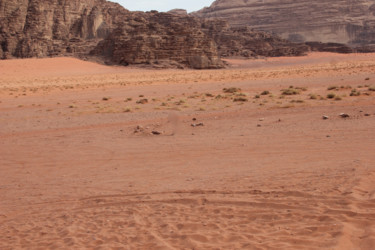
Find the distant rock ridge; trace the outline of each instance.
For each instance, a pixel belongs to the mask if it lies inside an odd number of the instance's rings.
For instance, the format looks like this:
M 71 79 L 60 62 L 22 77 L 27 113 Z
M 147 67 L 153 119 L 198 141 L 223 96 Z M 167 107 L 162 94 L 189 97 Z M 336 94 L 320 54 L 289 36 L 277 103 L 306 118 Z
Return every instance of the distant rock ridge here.
M 188 14 L 187 10 L 183 9 L 173 9 L 169 11 L 166 13 L 177 15 L 188 15 Z
M 230 27 L 224 20 L 209 20 L 193 17 L 180 10 L 174 10 L 169 13 L 149 12 L 130 12 L 118 4 L 102 0 L 0 0 L 0 59 L 17 58 L 68 56 L 114 64 L 127 65 L 140 64 L 162 67 L 187 67 L 199 69 L 210 68 L 220 68 L 224 66 L 221 57 L 230 56 L 254 57 L 259 55 L 266 56 L 282 56 L 301 55 L 309 49 L 306 45 L 294 44 L 269 34 L 252 30 L 248 28 L 244 30 Z
M 248 27 L 244 27 L 240 28 L 232 27 L 224 20 L 215 19 L 213 20 L 204 20 L 202 26 L 202 30 L 218 44 L 218 51 L 221 57 L 225 58 L 228 57 L 237 57 L 252 58 L 260 56 L 267 57 L 292 56 L 302 56 L 308 51 L 310 51 L 310 47 L 303 43 L 292 43 L 277 36 L 265 32 L 255 31 Z
M 220 18 L 226 20 L 233 27 L 244 27 L 249 26 L 256 30 L 264 31 L 279 35 L 283 38 L 296 42 L 312 42 L 335 43 L 345 44 L 355 46 L 375 44 L 375 0 L 316 0 L 314 1 L 308 0 L 217 0 L 210 6 L 192 14 L 192 15 L 207 18 Z

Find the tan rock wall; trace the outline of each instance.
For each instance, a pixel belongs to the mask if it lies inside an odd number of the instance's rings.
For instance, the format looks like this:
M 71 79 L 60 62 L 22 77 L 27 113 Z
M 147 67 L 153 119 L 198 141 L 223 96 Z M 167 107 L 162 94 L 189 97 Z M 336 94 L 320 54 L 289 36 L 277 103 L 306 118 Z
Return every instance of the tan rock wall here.
M 332 42 L 349 44 L 364 43 L 370 44 L 375 42 L 375 2 L 372 0 L 332 0 L 328 1 L 324 0 L 318 0 L 314 1 L 308 0 L 217 0 L 209 7 L 193 14 L 195 15 L 207 18 L 222 18 L 228 21 L 232 26 L 237 27 L 251 26 L 252 28 L 277 34 L 286 39 L 296 39 L 296 41 L 309 41 Z

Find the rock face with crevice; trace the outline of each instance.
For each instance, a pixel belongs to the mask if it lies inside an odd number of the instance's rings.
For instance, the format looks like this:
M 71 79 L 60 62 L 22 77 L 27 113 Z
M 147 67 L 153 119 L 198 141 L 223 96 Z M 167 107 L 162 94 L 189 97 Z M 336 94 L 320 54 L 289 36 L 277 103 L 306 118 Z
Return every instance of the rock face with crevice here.
M 6 58 L 13 57 L 43 57 L 68 54 L 85 54 L 96 45 L 97 41 L 104 38 L 121 22 L 122 16 L 126 16 L 130 13 L 119 5 L 101 0 L 71 0 L 67 1 L 57 0 L 0 0 L 0 41 L 3 54 Z
M 372 0 L 314 0 L 316 1 L 306 0 L 217 0 L 210 6 L 192 14 L 193 15 L 206 18 L 221 18 L 229 22 L 232 27 L 244 27 L 249 26 L 256 30 L 264 31 L 276 34 L 283 38 L 296 42 L 303 42 L 310 41 L 328 43 L 330 42 L 353 45 L 362 45 L 375 44 L 375 2 Z

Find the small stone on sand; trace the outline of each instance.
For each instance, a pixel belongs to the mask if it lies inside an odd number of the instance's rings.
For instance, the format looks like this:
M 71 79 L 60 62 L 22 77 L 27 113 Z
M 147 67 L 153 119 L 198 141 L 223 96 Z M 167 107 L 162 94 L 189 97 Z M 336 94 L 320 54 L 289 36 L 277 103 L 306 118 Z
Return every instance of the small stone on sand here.
M 194 123 L 190 125 L 193 127 L 204 126 L 204 124 L 202 123 L 196 123 L 198 124 Z

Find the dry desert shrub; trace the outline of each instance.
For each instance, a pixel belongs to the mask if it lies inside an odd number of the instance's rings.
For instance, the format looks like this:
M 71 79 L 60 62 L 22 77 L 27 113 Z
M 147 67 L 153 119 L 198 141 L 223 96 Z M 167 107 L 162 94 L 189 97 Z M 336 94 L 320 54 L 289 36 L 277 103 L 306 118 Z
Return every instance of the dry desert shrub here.
M 351 89 L 353 88 L 349 85 L 345 85 L 347 86 L 342 85 L 341 87 L 340 85 L 340 89 Z
M 230 88 L 224 88 L 223 91 L 225 93 L 231 93 L 232 94 L 237 92 L 241 92 L 241 89 L 240 88 L 232 87 Z
M 291 100 L 290 103 L 304 103 L 304 101 L 302 100 Z
M 243 97 L 237 97 L 232 100 L 235 102 L 246 102 L 249 100 L 247 98 Z
M 329 90 L 339 90 L 339 87 L 334 85 L 332 86 L 330 86 L 326 89 Z
M 305 87 L 295 87 L 295 89 L 303 91 L 307 91 L 307 88 Z
M 336 97 L 337 96 L 333 93 L 328 93 L 327 96 L 328 99 L 332 99 Z
M 188 96 L 189 99 L 195 99 L 201 96 L 199 94 L 195 94 L 193 95 Z
M 286 109 L 295 107 L 295 106 L 291 104 L 292 105 L 287 104 L 285 105 L 280 107 Z
M 360 96 L 361 94 L 357 89 L 353 89 L 350 94 L 350 96 Z
M 138 104 L 147 104 L 148 103 L 148 99 L 141 99 L 136 102 Z
M 370 91 L 375 91 L 375 86 L 372 86 L 367 89 Z
M 266 90 L 262 92 L 261 95 L 269 95 L 270 93 L 270 91 Z
M 342 99 L 342 97 L 338 96 L 336 96 L 334 100 L 337 101 L 343 100 Z
M 291 86 L 287 89 L 282 89 L 281 92 L 282 90 L 282 95 L 296 95 L 300 94 L 300 90 L 296 88 L 293 88 L 293 86 Z
M 186 103 L 186 101 L 182 99 L 177 102 L 174 103 L 177 105 L 181 105 Z
M 247 97 L 247 94 L 245 93 L 236 93 L 235 96 L 240 97 Z

